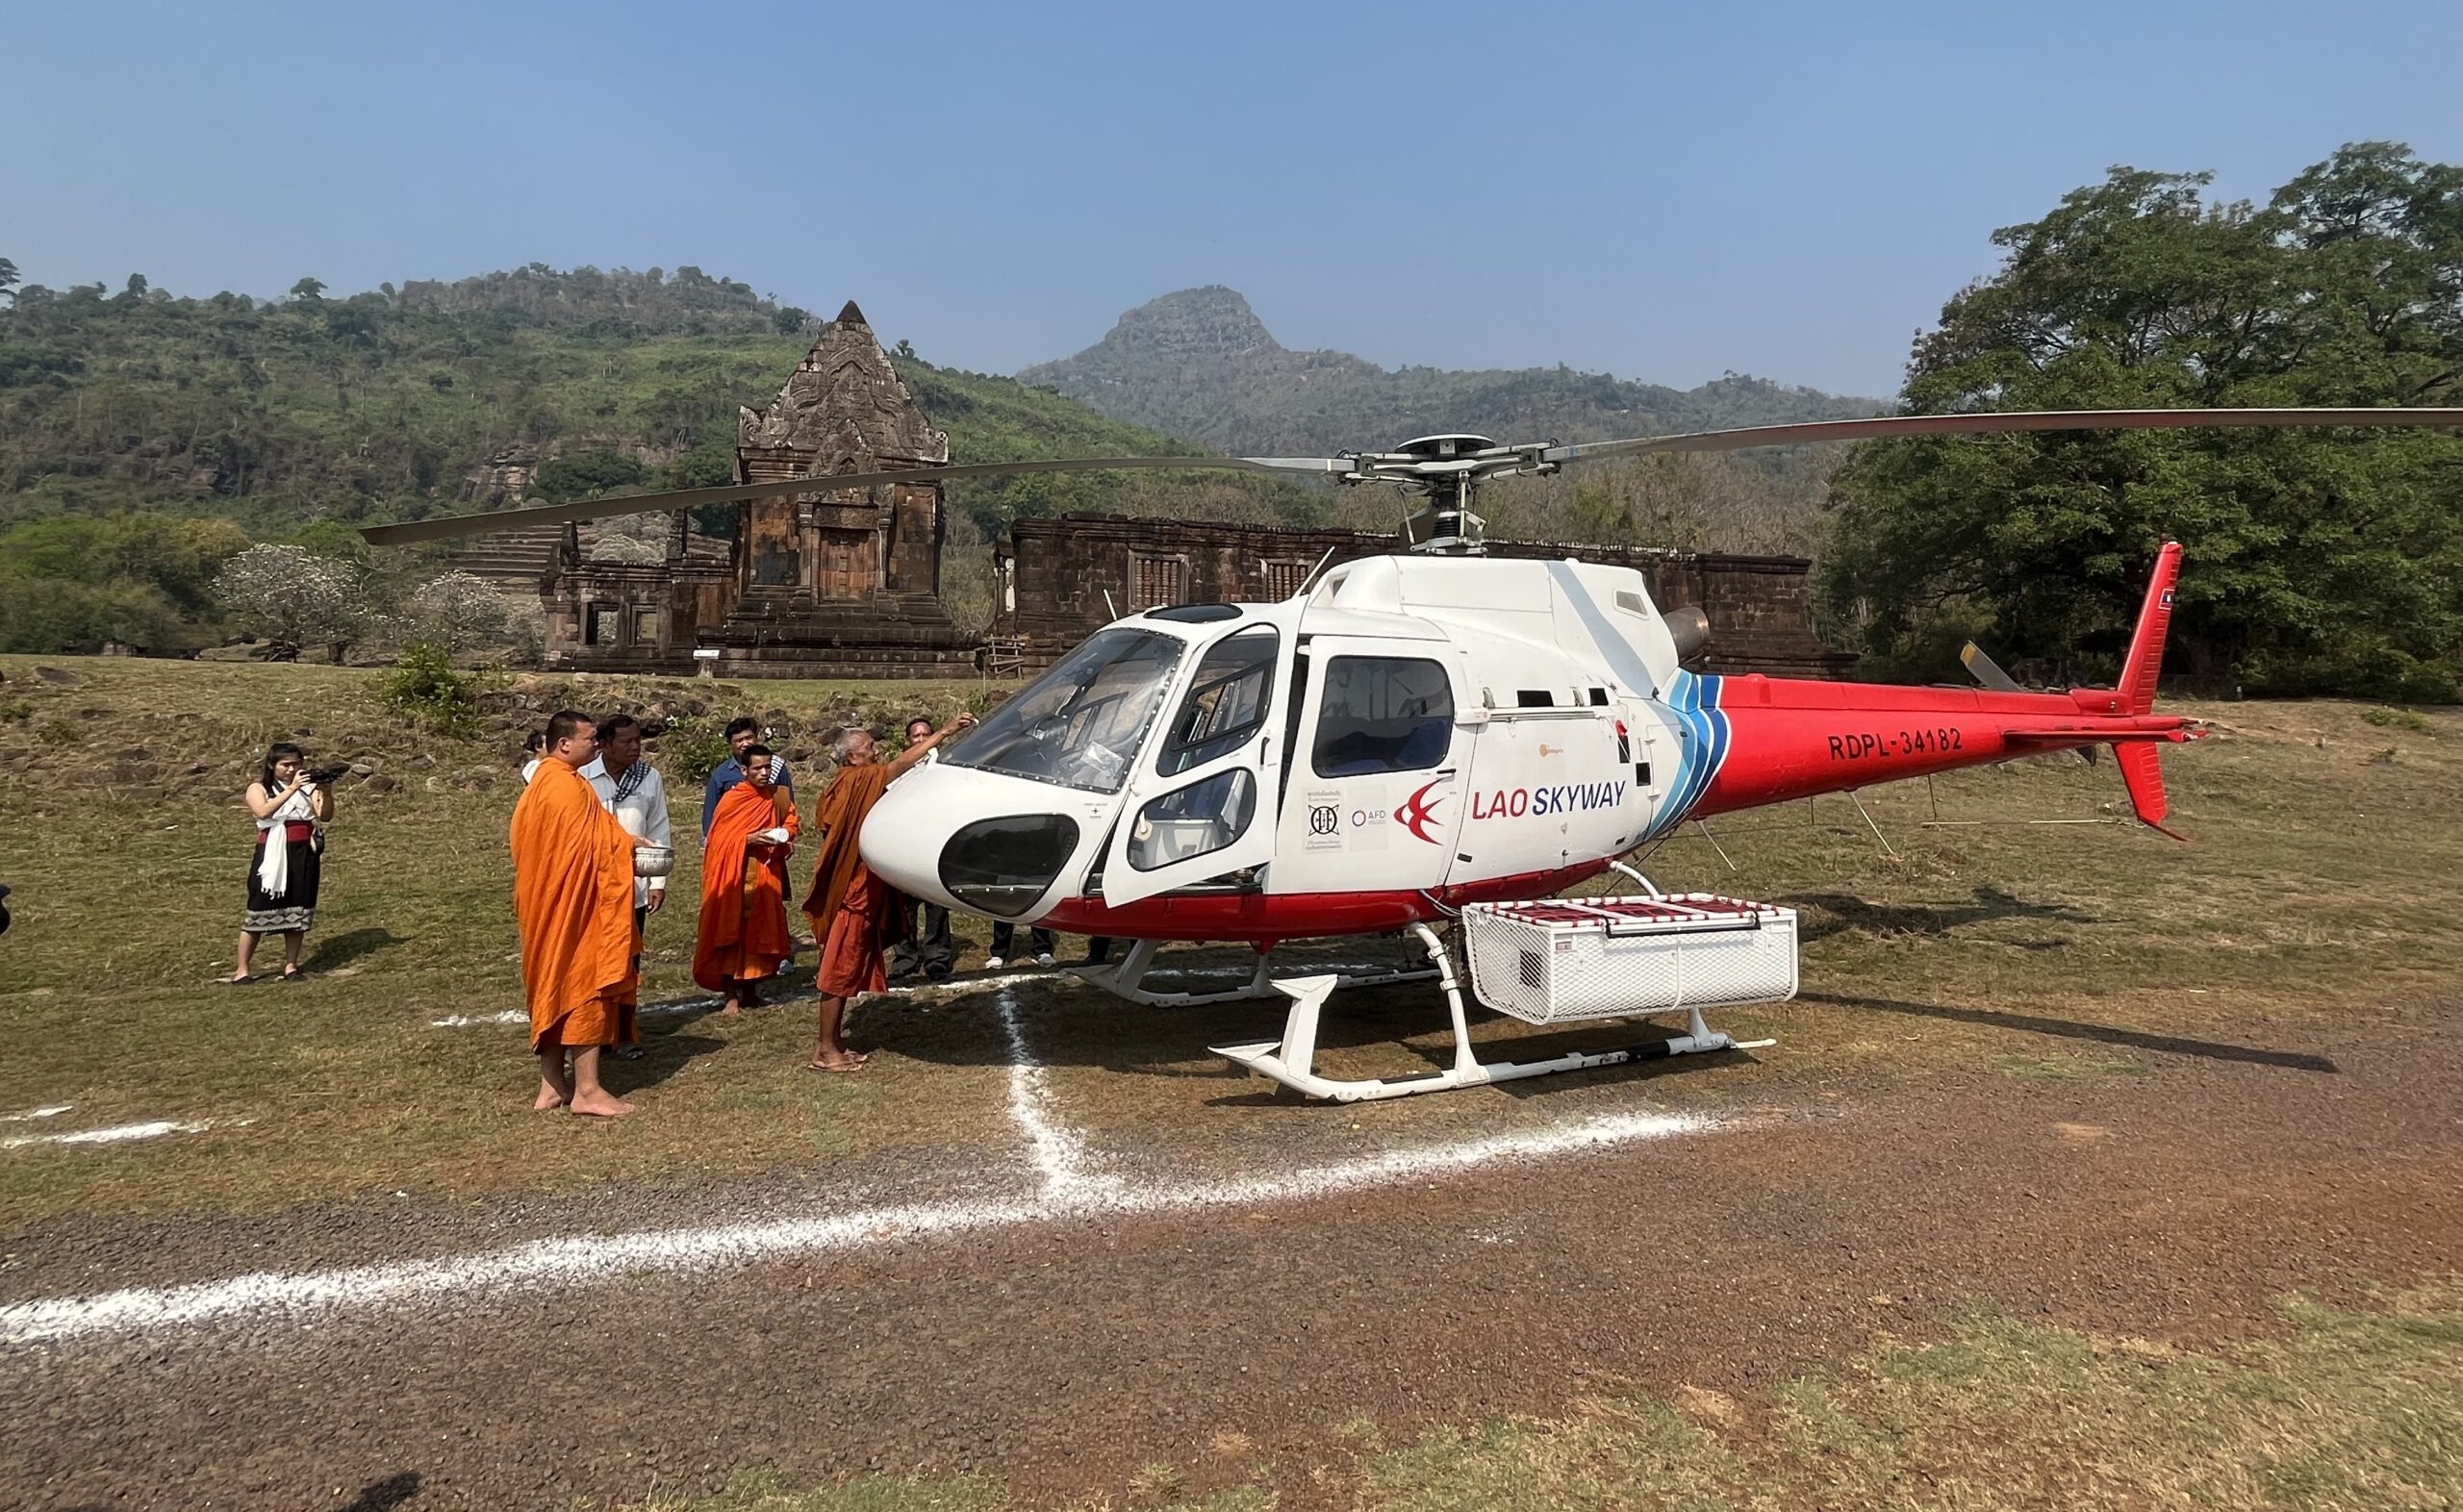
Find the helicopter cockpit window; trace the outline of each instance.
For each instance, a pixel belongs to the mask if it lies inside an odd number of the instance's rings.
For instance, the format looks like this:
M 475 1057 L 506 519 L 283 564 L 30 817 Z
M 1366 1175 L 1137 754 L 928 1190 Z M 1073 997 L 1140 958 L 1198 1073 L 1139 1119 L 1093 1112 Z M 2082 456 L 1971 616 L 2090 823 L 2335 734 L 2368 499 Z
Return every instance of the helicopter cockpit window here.
M 1229 753 L 1256 735 L 1266 718 L 1280 641 L 1274 627 L 1261 625 L 1247 628 L 1215 643 L 1204 654 L 1192 686 L 1173 718 L 1156 764 L 1158 775 L 1170 776 Z
M 1099 632 L 1001 707 L 941 758 L 952 764 L 1103 793 L 1118 793 L 1178 664 L 1184 643 L 1173 637 L 1118 628 Z
M 1441 765 L 1449 751 L 1454 710 L 1449 678 L 1441 663 L 1418 659 L 1337 656 L 1328 664 L 1313 750 L 1313 769 L 1321 778 L 1424 769 Z
M 1257 785 L 1251 770 L 1244 767 L 1231 769 L 1153 800 L 1140 809 L 1130 830 L 1126 855 L 1133 868 L 1144 871 L 1222 850 L 1240 838 L 1255 816 Z

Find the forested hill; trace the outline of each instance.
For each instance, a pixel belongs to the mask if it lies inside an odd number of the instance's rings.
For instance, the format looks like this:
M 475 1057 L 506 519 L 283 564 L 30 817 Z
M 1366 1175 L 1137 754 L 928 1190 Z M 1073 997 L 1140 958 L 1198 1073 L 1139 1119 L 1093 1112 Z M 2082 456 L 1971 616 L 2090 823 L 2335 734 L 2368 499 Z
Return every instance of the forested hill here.
M 1045 386 L 1116 418 L 1192 438 L 1224 451 L 1251 455 L 1320 454 L 1385 445 L 1418 435 L 1462 430 L 1509 441 L 1550 439 L 1576 441 L 1873 415 L 1885 408 L 1878 400 L 1838 396 L 1733 374 L 1688 391 L 1562 367 L 1506 370 L 1386 369 L 1349 353 L 1289 350 L 1277 341 L 1237 290 L 1215 286 L 1174 292 L 1126 313 L 1105 340 L 1072 357 L 1022 370 L 1020 381 Z
M 116 294 L 96 284 L 57 291 L 29 285 L 0 315 L 0 523 L 44 512 L 171 507 L 227 517 L 263 535 L 419 516 L 461 508 L 489 459 L 515 448 L 542 458 L 611 452 L 624 462 L 549 473 L 550 488 L 689 486 L 727 481 L 738 404 L 767 402 L 800 359 L 818 324 L 812 315 L 695 268 L 564 272 L 536 264 L 514 272 L 333 297 L 306 279 L 285 299 L 177 298 L 135 277 Z M 931 366 L 900 345 L 899 365 L 958 460 L 1195 448 L 1007 380 Z M 1029 489 L 968 491 L 959 501 L 978 514 L 1106 504 L 1126 485 L 1098 476 Z M 1308 510 L 1311 495 L 1267 491 L 1268 509 Z
M 802 357 L 818 325 L 813 315 L 698 270 L 558 270 L 535 264 L 521 270 L 338 296 L 304 279 L 282 300 L 176 297 L 134 276 L 120 289 L 23 287 L 0 313 L 0 649 L 45 650 L 116 640 L 161 648 L 199 643 L 217 633 L 206 588 L 218 562 L 254 539 L 369 559 L 351 526 L 504 503 L 488 482 L 490 461 L 510 452 L 544 463 L 531 496 L 555 499 L 728 481 L 738 404 L 766 404 Z M 953 568 L 962 580 L 990 561 L 985 540 L 1009 516 L 1085 509 L 1310 522 L 1327 517 L 1326 492 L 1255 477 L 1099 473 L 953 486 Z M 1117 421 L 1010 379 L 932 366 L 900 345 L 894 360 L 960 462 L 1065 455 L 1189 453 L 1204 447 Z M 370 562 L 396 588 L 441 561 L 442 547 L 379 553 Z M 15 280 L 0 258 L 0 292 Z

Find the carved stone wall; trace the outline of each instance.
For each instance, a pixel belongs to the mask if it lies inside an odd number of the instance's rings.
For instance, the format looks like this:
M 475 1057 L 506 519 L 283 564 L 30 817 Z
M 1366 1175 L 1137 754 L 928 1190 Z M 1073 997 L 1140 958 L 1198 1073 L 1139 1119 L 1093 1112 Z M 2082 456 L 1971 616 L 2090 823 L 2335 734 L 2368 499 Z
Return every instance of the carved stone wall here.
M 1027 669 L 1038 671 L 1111 618 L 1163 602 L 1270 601 L 1289 596 L 1323 557 L 1329 565 L 1393 550 L 1391 536 L 1337 530 L 1290 530 L 1083 515 L 1019 520 L 997 552 L 998 592 L 993 636 L 1015 646 Z M 1805 559 L 1689 552 L 1666 549 L 1490 542 L 1490 556 L 1531 559 L 1578 559 L 1638 568 L 1662 610 L 1698 604 L 1709 617 L 1713 632 L 1699 669 L 1801 677 L 1844 677 L 1855 658 L 1826 648 L 1813 633 Z

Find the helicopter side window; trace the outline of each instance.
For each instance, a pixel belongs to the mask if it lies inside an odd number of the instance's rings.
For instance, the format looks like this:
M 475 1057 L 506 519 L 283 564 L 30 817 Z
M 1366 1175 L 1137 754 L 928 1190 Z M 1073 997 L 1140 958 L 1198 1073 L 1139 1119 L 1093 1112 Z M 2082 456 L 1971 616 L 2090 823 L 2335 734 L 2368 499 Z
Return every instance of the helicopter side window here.
M 1126 855 L 1133 869 L 1148 870 L 1214 852 L 1232 844 L 1246 831 L 1256 812 L 1257 783 L 1246 767 L 1228 769 L 1148 802 L 1139 812 L 1130 832 Z
M 1444 667 L 1434 660 L 1338 656 L 1328 664 L 1312 759 L 1317 776 L 1330 777 L 1424 769 L 1441 765 L 1450 747 L 1454 710 L 1450 683 Z
M 1171 776 L 1229 753 L 1252 738 L 1264 723 L 1273 688 L 1279 638 L 1272 626 L 1252 626 L 1215 643 L 1202 659 L 1191 687 L 1169 727 L 1156 766 L 1158 775 Z

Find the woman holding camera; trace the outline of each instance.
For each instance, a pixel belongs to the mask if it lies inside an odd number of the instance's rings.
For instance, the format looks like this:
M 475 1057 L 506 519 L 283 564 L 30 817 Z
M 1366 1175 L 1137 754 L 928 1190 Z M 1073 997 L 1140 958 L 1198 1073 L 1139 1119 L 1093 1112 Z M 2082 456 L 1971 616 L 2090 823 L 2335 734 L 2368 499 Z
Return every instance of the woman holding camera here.
M 331 792 L 316 778 L 336 773 L 305 771 L 303 752 L 297 745 L 280 742 L 269 746 L 259 779 L 248 786 L 245 797 L 259 831 L 246 884 L 246 907 L 231 984 L 258 981 L 251 967 L 259 938 L 271 932 L 284 938 L 283 981 L 297 979 L 304 934 L 311 927 L 317 897 L 323 843 L 320 826 L 332 817 Z

